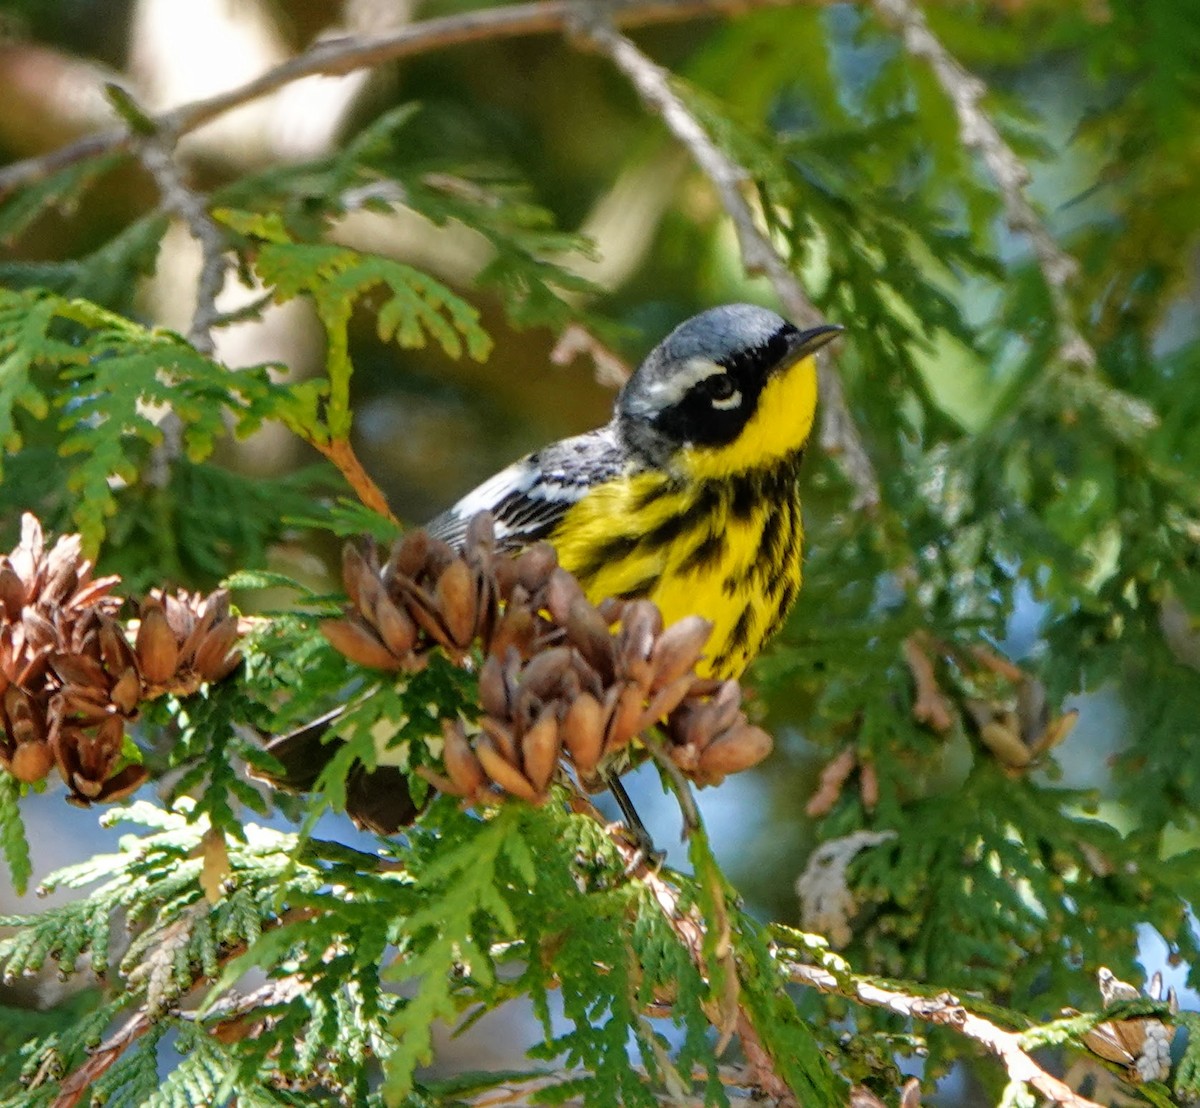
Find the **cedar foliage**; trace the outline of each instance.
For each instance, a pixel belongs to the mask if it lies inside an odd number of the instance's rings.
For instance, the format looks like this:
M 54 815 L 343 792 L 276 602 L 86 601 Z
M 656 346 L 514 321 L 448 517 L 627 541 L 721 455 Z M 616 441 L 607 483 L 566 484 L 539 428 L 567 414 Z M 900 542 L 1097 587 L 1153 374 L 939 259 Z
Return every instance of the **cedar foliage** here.
M 137 314 L 131 289 L 153 266 L 168 220 L 152 210 L 70 257 L 0 262 L 0 520 L 34 510 L 49 528 L 79 531 L 101 567 L 131 584 L 290 589 L 291 607 L 268 613 L 243 645 L 245 665 L 231 681 L 150 706 L 127 752 L 170 785 L 95 817 L 130 828 L 116 853 L 85 857 L 41 882 L 73 894 L 56 908 L 0 919 L 4 980 L 56 969 L 87 986 L 45 1013 L 0 1008 L 0 1105 L 53 1105 L 93 1065 L 92 1102 L 135 1105 L 462 1104 L 496 1086 L 535 1080 L 542 1103 L 653 1104 L 674 1095 L 727 1104 L 730 1058 L 714 1048 L 734 1004 L 799 1104 L 844 1104 L 851 1082 L 897 1104 L 900 1057 L 926 1054 L 926 1086 L 963 1058 L 994 1101 L 1032 1096 L 959 1035 L 880 1013 L 854 999 L 855 974 L 889 976 L 910 997 L 952 990 L 1053 1064 L 1081 1058 L 1097 1016 L 1055 1022 L 1067 1006 L 1095 1011 L 1098 967 L 1140 984 L 1138 935 L 1153 928 L 1194 979 L 1200 955 L 1191 912 L 1200 894 L 1200 638 L 1200 354 L 1193 261 L 1200 241 L 1200 31 L 1186 4 L 1110 2 L 938 5 L 926 14 L 944 44 L 992 85 L 983 105 L 1026 161 L 1076 177 L 1045 220 L 1080 266 L 1060 301 L 1021 237 L 1005 229 L 996 182 L 962 141 L 945 91 L 866 2 L 747 11 L 723 26 L 670 33 L 678 91 L 719 144 L 748 169 L 772 235 L 823 314 L 848 328 L 837 366 L 883 487 L 881 511 L 864 515 L 837 460 L 811 450 L 805 478 L 808 547 L 802 603 L 752 674 L 778 732 L 802 730 L 809 763 L 842 757 L 846 772 L 799 831 L 805 797 L 768 795 L 780 840 L 815 847 L 864 830 L 893 834 L 849 863 L 850 937 L 838 962 L 815 937 L 761 920 L 737 898 L 703 829 L 688 844 L 690 868 L 662 876 L 704 931 L 697 951 L 597 821 L 557 803 L 468 812 L 439 796 L 410 833 L 361 851 L 317 835 L 316 818 L 342 802 L 351 753 L 369 760 L 380 723 L 436 763 L 441 721 L 477 710 L 474 678 L 442 659 L 395 683 L 345 661 L 316 631 L 340 600 L 286 580 L 268 565 L 281 540 L 327 550 L 329 537 L 393 528 L 355 503 L 327 466 L 268 481 L 241 476 L 221 460 L 221 439 L 280 423 L 326 455 L 353 427 L 355 355 L 366 318 L 382 343 L 486 360 L 498 328 L 559 330 L 579 321 L 635 354 L 692 308 L 749 295 L 730 275 L 721 217 L 697 204 L 666 215 L 651 259 L 621 294 L 604 299 L 565 260 L 593 249 L 554 214 L 571 190 L 604 185 L 571 178 L 540 118 L 510 95 L 488 105 L 466 62 L 413 63 L 399 97 L 324 158 L 215 184 L 206 201 L 241 269 L 273 299 L 309 298 L 327 335 L 325 373 L 286 384 L 268 365 L 234 372 Z M 328 239 L 351 197 L 477 230 L 492 252 L 472 286 L 455 290 L 402 259 L 363 254 Z M 284 730 L 351 698 L 346 750 L 310 801 L 278 800 L 299 828 L 263 826 L 272 801 L 243 771 L 268 762 L 250 734 Z M 428 1077 L 435 1025 L 465 1026 L 523 997 L 538 1028 L 526 1071 Z M 1062 785 L 1067 747 L 1040 741 L 1068 698 L 1102 688 L 1124 699 L 1123 738 L 1098 788 Z M 101 189 L 123 155 L 107 154 L 59 170 L 0 199 L 0 240 L 24 243 L 42 215 Z M 18 890 L 33 879 L 21 813 L 59 798 L 0 773 L 0 844 Z M 1160 1105 L 1200 1093 L 1196 1055 L 1186 1052 L 1166 1082 L 1135 1083 L 1122 1065 L 1106 1064 L 1128 1097 Z M 1037 634 L 1012 667 L 996 663 L 1019 606 L 1036 606 Z M 1059 348 L 1063 305 L 1098 355 L 1095 367 L 1064 361 Z M 789 965 L 817 960 L 835 975 L 831 996 L 789 986 Z M 167 450 L 148 405 L 168 404 L 180 421 L 180 452 Z M 1050 77 L 1074 116 L 1046 121 L 1034 111 Z M 930 719 L 912 651 L 928 665 L 947 719 Z M 628 124 L 639 158 L 664 140 L 651 122 Z M 580 59 L 558 40 L 544 43 L 568 83 Z M 774 856 L 771 873 L 790 885 L 805 859 Z M 1171 1018 L 1162 1004 L 1138 1001 L 1123 1015 Z M 95 1063 L 124 1027 L 130 1035 L 106 1066 Z M 636 111 L 610 88 L 608 112 Z M 166 448 L 169 475 L 149 481 Z

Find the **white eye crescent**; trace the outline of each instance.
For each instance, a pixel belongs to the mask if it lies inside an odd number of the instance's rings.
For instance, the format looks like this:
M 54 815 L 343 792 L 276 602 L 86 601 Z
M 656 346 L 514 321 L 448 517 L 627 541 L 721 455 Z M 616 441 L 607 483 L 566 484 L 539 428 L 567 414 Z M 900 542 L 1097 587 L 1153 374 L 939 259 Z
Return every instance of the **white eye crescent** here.
M 741 393 L 727 374 L 723 372 L 708 377 L 704 382 L 710 403 L 713 408 L 720 410 L 732 410 L 741 404 Z

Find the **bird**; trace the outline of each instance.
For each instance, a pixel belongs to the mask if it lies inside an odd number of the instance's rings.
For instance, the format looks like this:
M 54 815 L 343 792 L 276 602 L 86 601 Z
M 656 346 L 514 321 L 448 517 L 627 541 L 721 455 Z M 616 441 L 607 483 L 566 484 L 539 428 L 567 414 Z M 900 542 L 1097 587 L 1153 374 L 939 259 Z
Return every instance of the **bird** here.
M 544 539 L 554 547 L 560 564 L 577 578 L 590 600 L 646 598 L 658 605 L 666 625 L 696 613 L 714 625 L 698 673 L 720 679 L 737 678 L 779 628 L 797 598 L 801 582 L 802 531 L 799 471 L 818 405 L 816 353 L 843 330 L 833 323 L 802 329 L 764 307 L 736 302 L 711 308 L 680 323 L 645 358 L 618 393 L 611 420 L 602 427 L 551 444 L 516 461 L 468 493 L 427 525 L 429 535 L 461 548 L 471 520 L 483 510 L 492 513 L 498 550 L 516 552 Z M 387 833 L 416 816 L 399 770 L 382 765 L 373 773 L 358 772 L 348 781 L 347 810 L 361 825 Z M 268 778 L 285 788 L 310 789 L 333 750 L 322 738 L 329 716 L 272 741 L 267 748 L 289 772 Z

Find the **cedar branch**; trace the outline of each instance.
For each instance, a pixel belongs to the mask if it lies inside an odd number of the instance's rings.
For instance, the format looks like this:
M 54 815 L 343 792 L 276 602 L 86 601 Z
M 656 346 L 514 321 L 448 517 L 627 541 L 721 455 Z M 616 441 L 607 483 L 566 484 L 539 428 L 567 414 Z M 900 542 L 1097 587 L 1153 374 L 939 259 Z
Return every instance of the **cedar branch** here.
M 1077 1093 L 1064 1082 L 1043 1070 L 1022 1048 L 1020 1037 L 969 1011 L 948 993 L 932 998 L 915 996 L 859 979 L 842 979 L 826 969 L 814 965 L 788 962 L 783 966 L 793 982 L 815 988 L 823 992 L 838 994 L 867 1005 L 884 1009 L 913 1020 L 946 1027 L 978 1043 L 1003 1063 L 1011 1081 L 1032 1087 L 1052 1104 L 1068 1108 L 1103 1108 L 1099 1104 Z
M 96 1081 L 119 1060 L 126 1050 L 153 1027 L 155 1022 L 147 1003 L 136 1012 L 113 1034 L 92 1051 L 81 1066 L 63 1079 L 51 1108 L 73 1108 L 80 1103 Z M 312 917 L 314 911 L 307 907 L 288 909 L 275 919 L 264 924 L 263 931 L 269 930 Z M 245 952 L 248 947 L 246 943 L 239 943 L 222 952 L 219 965 L 226 965 Z M 190 992 L 210 983 L 210 979 L 198 973 L 191 984 Z
M 776 1099 L 781 1108 L 795 1108 L 796 1102 L 793 1093 L 775 1070 L 771 1056 L 761 1043 L 744 1006 L 739 1003 L 736 993 L 740 988 L 735 954 L 730 938 L 728 916 L 724 909 L 724 890 L 716 886 L 710 890 L 719 904 L 717 925 L 722 929 L 715 954 L 723 962 L 727 977 L 728 995 L 705 1005 L 705 1014 L 724 1040 L 731 1026 L 739 1037 L 747 1062 L 747 1084 Z M 645 884 L 681 943 L 686 947 L 693 961 L 704 972 L 706 961 L 705 944 L 706 932 L 703 917 L 694 905 L 686 909 L 682 908 L 680 891 L 664 877 L 657 867 L 649 863 L 641 846 L 626 840 L 624 829 L 619 825 L 609 825 L 586 797 L 576 791 L 571 798 L 571 808 L 605 826 L 611 841 L 625 862 L 631 877 Z
M 367 472 L 358 458 L 349 440 L 342 438 L 335 438 L 324 442 L 316 439 L 307 440 L 338 469 L 364 506 L 395 523 L 399 522 L 389 505 L 383 492 Z
M 840 976 L 821 966 L 784 960 L 778 948 L 774 952 L 784 972 L 795 983 L 842 996 L 865 1005 L 882 1008 L 915 1021 L 945 1027 L 976 1042 L 1002 1062 L 1011 1081 L 1031 1086 L 1052 1104 L 1067 1108 L 1103 1108 L 1097 1103 L 1075 1092 L 1064 1082 L 1043 1070 L 1023 1048 L 1020 1037 L 969 1011 L 948 992 L 933 998 L 917 996 L 846 974 Z M 637 847 L 625 841 L 621 834 L 612 833 L 610 839 L 624 858 L 634 866 L 633 877 L 645 883 L 681 942 L 687 947 L 699 967 L 704 965 L 705 925 L 695 907 L 683 909 L 679 891 L 640 855 Z M 770 1056 L 758 1039 L 743 1006 L 738 1006 L 737 1030 L 747 1060 L 749 1083 L 782 1104 L 795 1103 L 793 1093 L 774 1069 Z M 602 817 L 584 796 L 576 793 L 572 798 L 572 808 L 602 823 Z M 714 1005 L 708 1015 L 719 1027 L 720 1014 Z

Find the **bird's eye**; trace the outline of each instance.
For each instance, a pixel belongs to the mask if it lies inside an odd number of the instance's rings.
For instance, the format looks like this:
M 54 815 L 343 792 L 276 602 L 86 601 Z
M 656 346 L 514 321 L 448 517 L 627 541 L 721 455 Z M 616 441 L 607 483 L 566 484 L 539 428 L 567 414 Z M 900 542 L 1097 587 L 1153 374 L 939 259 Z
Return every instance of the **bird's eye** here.
M 720 409 L 729 409 L 737 407 L 741 400 L 741 394 L 730 377 L 724 373 L 710 376 L 705 382 L 705 389 L 713 406 Z
M 713 375 L 707 379 L 707 385 L 710 396 L 715 399 L 728 399 L 735 390 L 734 384 L 727 374 L 722 373 Z

